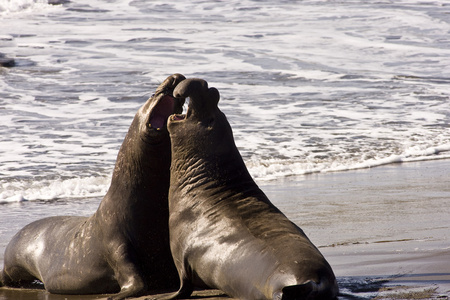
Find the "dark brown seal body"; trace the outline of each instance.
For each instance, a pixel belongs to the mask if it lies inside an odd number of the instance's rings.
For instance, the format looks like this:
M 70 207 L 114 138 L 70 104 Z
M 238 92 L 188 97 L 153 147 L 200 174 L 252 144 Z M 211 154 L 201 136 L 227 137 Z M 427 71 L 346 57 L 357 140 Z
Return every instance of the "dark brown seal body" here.
M 62 294 L 81 294 L 118 293 L 111 298 L 117 299 L 144 294 L 146 292 L 175 291 L 179 285 L 178 276 L 169 248 L 168 217 L 168 196 L 171 155 L 170 148 L 170 141 L 166 125 L 167 117 L 176 112 L 181 113 L 184 100 L 176 99 L 172 96 L 173 89 L 185 78 L 178 73 L 169 77 L 157 88 L 156 92 L 138 111 L 119 151 L 110 187 L 95 214 L 90 217 L 61 216 L 42 219 L 27 225 L 14 236 L 6 249 L 3 273 L 3 284 L 10 286 L 21 286 L 36 279 L 42 281 L 47 291 Z
M 330 266 L 317 248 L 313 245 L 300 228 L 288 220 L 269 200 L 252 179 L 235 145 L 231 128 L 225 116 L 218 108 L 219 92 L 200 79 L 187 79 L 179 84 L 174 91 L 174 97 L 190 97 L 189 107 L 186 115 L 174 115 L 169 118 L 168 128 L 172 144 L 171 184 L 169 194 L 169 225 L 172 254 L 180 276 L 181 286 L 174 298 L 189 297 L 194 286 L 220 289 L 229 295 L 241 299 L 332 299 L 336 297 L 338 289 L 335 277 Z

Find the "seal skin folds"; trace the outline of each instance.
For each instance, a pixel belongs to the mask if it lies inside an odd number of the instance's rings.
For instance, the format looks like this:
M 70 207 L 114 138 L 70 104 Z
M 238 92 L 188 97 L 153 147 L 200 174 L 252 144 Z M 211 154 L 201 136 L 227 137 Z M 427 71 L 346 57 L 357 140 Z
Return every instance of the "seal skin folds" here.
M 185 79 L 174 90 L 174 97 L 191 98 L 186 115 L 174 115 L 169 118 L 168 125 L 172 148 L 171 182 L 169 193 L 169 222 L 171 250 L 180 277 L 181 285 L 179 291 L 172 298 L 181 298 L 189 296 L 195 286 L 220 289 L 229 295 L 241 299 L 332 299 L 336 297 L 338 289 L 335 277 L 330 266 L 317 248 L 313 245 L 300 228 L 288 220 L 269 200 L 252 179 L 235 145 L 231 128 L 225 116 L 218 108 L 219 92 L 214 88 L 209 88 L 206 81 L 199 79 Z
M 111 299 L 121 299 L 132 296 L 139 296 L 147 292 L 176 291 L 179 285 L 178 275 L 169 249 L 168 214 L 168 196 L 171 155 L 170 140 L 167 129 L 166 122 L 170 114 L 182 112 L 183 99 L 175 99 L 172 94 L 173 90 L 185 77 L 179 74 L 174 74 L 166 79 L 157 89 L 155 93 L 138 111 L 132 123 L 119 151 L 110 187 L 95 213 L 90 217 L 63 216 L 51 217 L 33 222 L 22 229 L 14 236 L 5 251 L 2 279 L 4 285 L 19 287 L 26 285 L 37 279 L 43 282 L 46 290 L 51 293 L 66 294 L 78 294 L 117 293 Z

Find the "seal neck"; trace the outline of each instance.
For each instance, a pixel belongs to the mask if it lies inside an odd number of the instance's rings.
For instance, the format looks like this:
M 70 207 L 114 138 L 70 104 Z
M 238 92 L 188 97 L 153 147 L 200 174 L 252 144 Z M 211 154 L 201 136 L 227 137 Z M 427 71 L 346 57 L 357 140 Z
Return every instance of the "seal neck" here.
M 195 189 L 196 191 L 200 190 L 211 195 L 219 193 L 223 195 L 231 196 L 237 193 L 241 194 L 246 193 L 258 194 L 262 193 L 249 173 L 239 152 L 233 143 L 229 149 L 229 152 L 223 155 L 212 153 L 214 154 L 206 155 L 198 148 L 188 152 L 184 151 L 182 156 L 178 154 L 172 160 L 170 180 L 170 192 L 172 196 L 175 193 L 188 194 Z
M 168 136 L 160 143 L 153 145 L 147 143 L 141 138 L 140 133 L 136 126 L 132 125 L 119 151 L 112 177 L 111 184 L 106 195 L 100 205 L 99 210 L 109 211 L 115 211 L 123 218 L 133 218 L 133 215 L 154 210 L 158 211 L 166 206 L 169 186 L 170 166 L 171 155 L 170 150 L 170 140 Z M 120 210 L 116 209 L 119 205 Z

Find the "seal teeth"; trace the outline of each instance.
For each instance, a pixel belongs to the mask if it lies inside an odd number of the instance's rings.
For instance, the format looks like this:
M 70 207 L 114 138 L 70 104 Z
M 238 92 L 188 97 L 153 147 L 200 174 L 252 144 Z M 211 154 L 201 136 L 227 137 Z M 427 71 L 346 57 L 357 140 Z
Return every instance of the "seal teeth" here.
M 174 114 L 172 117 L 173 120 L 176 121 L 180 121 L 185 119 L 187 117 L 183 114 Z
M 159 127 L 153 127 L 151 123 L 149 123 L 148 126 L 150 128 L 157 129 L 155 130 L 159 131 L 162 129 Z

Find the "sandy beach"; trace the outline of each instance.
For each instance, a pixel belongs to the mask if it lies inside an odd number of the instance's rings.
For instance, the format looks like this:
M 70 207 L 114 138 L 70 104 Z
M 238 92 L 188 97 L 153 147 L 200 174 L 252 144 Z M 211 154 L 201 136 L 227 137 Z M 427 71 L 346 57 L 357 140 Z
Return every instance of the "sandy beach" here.
M 429 161 L 387 165 L 376 168 L 332 173 L 320 173 L 267 182 L 258 182 L 269 197 L 289 218 L 300 226 L 329 261 L 338 279 L 341 291 L 340 299 L 448 299 L 450 292 L 450 207 L 448 203 L 450 196 L 450 160 L 435 160 Z M 12 289 L 0 289 L 0 299 L 46 299 L 50 300 L 69 299 L 97 299 L 105 296 L 80 296 L 52 295 L 40 290 L 27 291 Z M 218 291 L 204 291 L 195 293 L 197 298 L 217 299 L 227 297 Z
M 290 197 L 304 203 L 303 212 L 277 204 L 293 221 L 301 226 L 331 264 L 338 279 L 341 291 L 341 299 L 438 299 L 448 299 L 450 292 L 450 209 L 448 204 L 450 199 L 450 160 L 436 160 L 388 165 L 374 168 L 342 172 L 308 175 L 301 178 L 293 178 L 277 185 L 262 186 L 273 202 L 283 197 Z M 305 221 L 305 212 L 316 216 Z M 307 208 L 315 205 L 315 209 Z
M 363 285 L 358 287 L 363 289 L 366 284 L 369 291 L 372 285 L 377 287 L 377 281 L 382 284 L 377 296 L 381 299 L 448 299 L 450 292 L 450 210 L 448 205 L 450 198 L 450 160 L 437 160 L 385 166 L 373 169 L 335 174 L 318 175 L 322 177 L 334 178 L 339 184 L 335 190 L 337 201 L 345 201 L 351 199 L 356 203 L 369 198 L 373 205 L 365 207 L 370 211 L 360 212 L 369 216 L 366 222 L 360 222 L 354 226 L 354 230 L 361 232 L 361 240 L 344 242 L 340 245 L 320 249 L 327 258 L 341 282 L 341 292 L 354 294 L 353 285 L 346 286 L 346 281 L 351 282 L 360 281 Z

